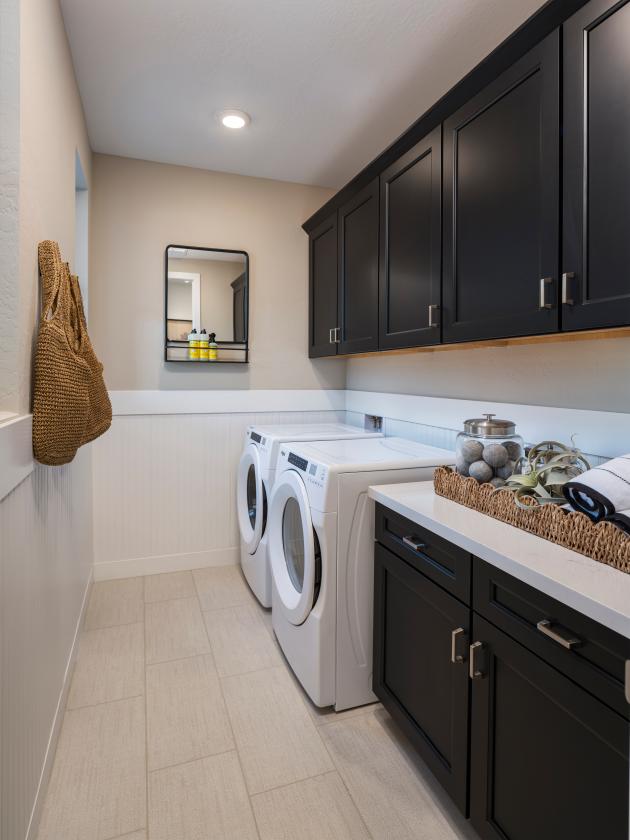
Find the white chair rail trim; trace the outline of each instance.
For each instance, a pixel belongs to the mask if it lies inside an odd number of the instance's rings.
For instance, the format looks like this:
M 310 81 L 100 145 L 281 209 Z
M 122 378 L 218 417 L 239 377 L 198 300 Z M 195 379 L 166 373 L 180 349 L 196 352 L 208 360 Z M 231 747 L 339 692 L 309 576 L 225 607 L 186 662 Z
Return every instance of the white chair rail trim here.
M 34 461 L 32 449 L 32 415 L 14 415 L 0 414 L 0 502 L 34 470 Z

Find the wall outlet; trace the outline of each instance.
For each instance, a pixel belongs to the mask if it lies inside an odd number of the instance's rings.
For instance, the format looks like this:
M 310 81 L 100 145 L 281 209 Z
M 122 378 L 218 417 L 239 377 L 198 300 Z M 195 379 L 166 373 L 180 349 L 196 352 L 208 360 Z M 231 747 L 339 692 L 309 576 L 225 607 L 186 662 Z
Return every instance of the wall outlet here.
M 383 417 L 375 415 L 370 415 L 366 414 L 364 417 L 364 430 L 369 431 L 374 431 L 381 432 L 383 427 Z

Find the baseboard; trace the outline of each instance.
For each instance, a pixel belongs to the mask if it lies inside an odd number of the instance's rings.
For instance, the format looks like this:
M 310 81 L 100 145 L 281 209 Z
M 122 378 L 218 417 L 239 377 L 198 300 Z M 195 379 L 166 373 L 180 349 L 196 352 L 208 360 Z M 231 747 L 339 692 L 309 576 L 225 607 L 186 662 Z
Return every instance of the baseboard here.
M 55 712 L 38 785 L 25 838 L 25 840 L 36 840 L 42 811 L 56 752 L 57 744 L 65 712 L 67 700 L 77 654 L 79 639 L 83 626 L 93 578 L 90 574 L 84 593 L 79 616 L 76 624 L 73 639 Z
M 99 581 L 197 569 L 199 568 L 238 564 L 240 554 L 238 546 L 219 549 L 213 549 L 197 552 L 143 557 L 101 562 L 94 564 L 94 580 Z

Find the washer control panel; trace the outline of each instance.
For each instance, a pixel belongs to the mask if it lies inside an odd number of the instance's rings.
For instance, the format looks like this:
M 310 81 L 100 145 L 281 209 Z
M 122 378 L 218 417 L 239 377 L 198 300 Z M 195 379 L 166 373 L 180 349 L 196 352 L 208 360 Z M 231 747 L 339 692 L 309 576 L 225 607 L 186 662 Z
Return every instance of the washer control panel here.
M 250 430 L 249 435 L 251 441 L 257 444 L 260 449 L 267 452 L 268 446 L 268 440 L 267 438 L 252 430 Z
M 323 489 L 326 481 L 327 473 L 327 467 L 318 463 L 313 461 L 310 462 L 306 459 L 289 450 L 282 448 L 280 452 L 280 457 L 278 466 L 281 470 L 284 464 L 297 468 L 300 472 L 305 482 L 311 486 Z

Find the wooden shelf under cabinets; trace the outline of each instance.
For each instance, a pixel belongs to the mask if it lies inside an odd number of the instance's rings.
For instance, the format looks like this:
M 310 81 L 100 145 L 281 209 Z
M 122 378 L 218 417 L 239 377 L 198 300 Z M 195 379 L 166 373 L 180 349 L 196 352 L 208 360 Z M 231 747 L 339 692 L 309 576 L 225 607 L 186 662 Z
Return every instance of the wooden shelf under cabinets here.
M 339 354 L 331 358 L 362 358 L 385 354 L 390 355 L 429 353 L 468 349 L 472 350 L 482 348 L 545 344 L 611 339 L 617 338 L 630 337 L 630 327 L 620 327 L 618 328 L 602 329 L 540 335 L 455 343 L 387 350 L 379 350 L 363 353 Z

